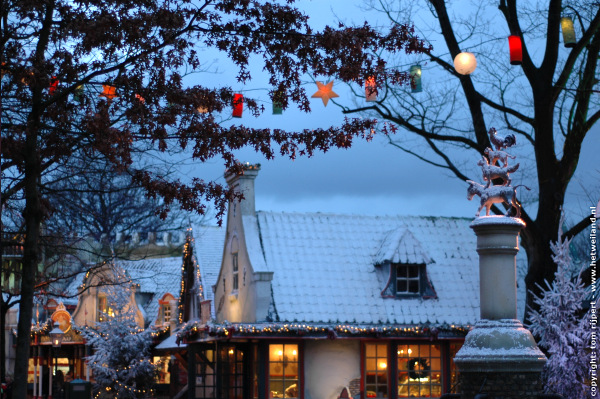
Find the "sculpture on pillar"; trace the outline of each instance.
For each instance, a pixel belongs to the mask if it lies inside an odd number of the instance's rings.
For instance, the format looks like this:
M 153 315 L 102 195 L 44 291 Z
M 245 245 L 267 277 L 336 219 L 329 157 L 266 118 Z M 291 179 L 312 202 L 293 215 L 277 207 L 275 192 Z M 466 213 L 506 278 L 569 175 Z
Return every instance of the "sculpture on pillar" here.
M 488 183 L 484 185 L 468 179 L 469 186 L 467 192 L 467 199 L 470 200 L 477 194 L 480 198 L 480 205 L 475 217 L 479 217 L 482 209 L 486 207 L 486 216 L 489 216 L 491 207 L 495 203 L 503 203 L 507 204 L 508 208 L 506 215 L 508 217 L 512 207 L 515 208 L 516 217 L 520 218 L 520 205 L 516 198 L 516 189 L 521 186 L 529 190 L 529 188 L 523 185 L 511 186 L 510 174 L 519 169 L 519 163 L 512 166 L 508 166 L 508 158 L 515 159 L 516 157 L 501 150 L 516 144 L 515 136 L 511 134 L 505 137 L 501 137 L 497 135 L 496 129 L 491 128 L 489 132 L 490 140 L 496 149 L 486 148 L 484 152 L 486 154 L 477 163 L 482 169 L 483 181 Z M 493 179 L 502 179 L 503 183 L 500 185 L 491 184 Z

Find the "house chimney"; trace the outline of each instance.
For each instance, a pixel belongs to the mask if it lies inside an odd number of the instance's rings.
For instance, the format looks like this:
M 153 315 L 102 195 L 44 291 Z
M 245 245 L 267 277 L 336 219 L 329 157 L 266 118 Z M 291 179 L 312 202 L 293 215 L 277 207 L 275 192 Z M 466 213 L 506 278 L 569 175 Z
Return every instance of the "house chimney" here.
M 236 189 L 235 191 L 243 194 L 244 198 L 232 209 L 230 209 L 230 212 L 237 213 L 236 207 L 242 215 L 248 215 L 252 216 L 255 215 L 255 198 L 254 181 L 260 169 L 260 164 L 254 164 L 246 163 L 244 166 L 244 171 L 242 175 L 237 175 L 226 171 L 225 178 L 230 188 Z

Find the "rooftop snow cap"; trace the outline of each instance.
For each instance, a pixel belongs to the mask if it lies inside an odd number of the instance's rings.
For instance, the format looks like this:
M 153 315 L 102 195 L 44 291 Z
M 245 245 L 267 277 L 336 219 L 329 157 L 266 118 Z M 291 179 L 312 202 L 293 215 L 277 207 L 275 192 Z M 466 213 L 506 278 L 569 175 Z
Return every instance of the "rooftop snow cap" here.
M 260 164 L 255 164 L 245 163 L 243 166 L 243 174 L 230 173 L 229 169 L 225 173 L 225 177 L 226 181 L 230 187 L 243 194 L 244 198 L 237 204 L 232 204 L 229 210 L 235 212 L 235 208 L 241 209 L 241 215 L 255 216 L 255 196 L 254 181 L 260 169 Z

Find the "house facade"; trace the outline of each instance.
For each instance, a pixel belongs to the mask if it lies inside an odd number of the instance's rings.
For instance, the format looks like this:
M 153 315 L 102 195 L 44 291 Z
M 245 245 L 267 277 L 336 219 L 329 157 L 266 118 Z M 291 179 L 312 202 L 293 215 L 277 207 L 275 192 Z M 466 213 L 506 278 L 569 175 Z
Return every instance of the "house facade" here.
M 260 169 L 260 165 L 248 165 L 243 176 L 226 176 L 228 184 L 244 194 L 244 200 L 230 203 L 219 273 L 211 278 L 211 315 L 201 315 L 202 320 L 184 323 L 177 337 L 186 344 L 188 364 L 188 398 L 299 398 L 303 399 L 437 397 L 454 390 L 457 379 L 453 359 L 469 329 L 479 319 L 479 278 L 476 238 L 469 226 L 470 219 L 441 217 L 391 216 L 387 217 L 326 214 L 257 212 L 254 205 L 254 181 Z

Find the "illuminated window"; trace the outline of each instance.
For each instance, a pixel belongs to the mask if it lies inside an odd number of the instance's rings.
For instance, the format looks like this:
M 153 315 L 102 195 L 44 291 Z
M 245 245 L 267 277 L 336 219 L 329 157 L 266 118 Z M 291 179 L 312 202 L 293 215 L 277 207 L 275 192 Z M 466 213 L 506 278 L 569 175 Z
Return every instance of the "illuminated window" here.
M 103 294 L 98 296 L 97 303 L 97 321 L 101 322 L 105 321 L 110 317 L 114 316 L 114 313 L 110 307 L 108 306 L 107 297 L 107 296 Z
M 163 315 L 164 323 L 169 323 L 171 319 L 171 306 L 168 304 L 164 304 L 163 307 Z
M 388 350 L 387 344 L 365 344 L 365 382 L 366 398 L 388 398 L 388 372 L 387 368 L 388 358 L 387 354 Z
M 408 345 L 398 345 L 397 350 L 398 372 L 398 398 L 415 397 L 440 397 L 442 394 L 442 362 L 440 348 L 438 345 L 425 344 L 412 344 Z
M 274 344 L 269 346 L 269 383 L 270 397 L 275 398 L 298 398 L 300 389 L 298 375 L 299 365 L 298 344 Z

